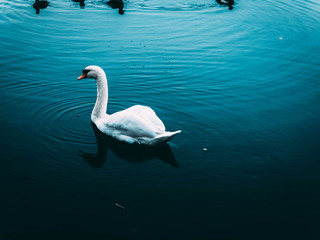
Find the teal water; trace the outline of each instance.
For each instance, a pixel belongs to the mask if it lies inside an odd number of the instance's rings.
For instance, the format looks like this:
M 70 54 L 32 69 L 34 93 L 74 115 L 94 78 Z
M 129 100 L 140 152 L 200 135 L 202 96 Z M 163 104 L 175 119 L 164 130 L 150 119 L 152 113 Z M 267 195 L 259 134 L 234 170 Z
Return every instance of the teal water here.
M 2 0 L 0 4 L 0 70 L 0 133 L 1 160 L 0 165 L 0 239 L 264 239 L 319 239 L 320 235 L 320 173 L 320 87 L 319 83 L 320 71 L 320 3 L 316 0 L 304 1 L 238 0 L 231 11 L 213 0 L 159 1 L 134 0 L 124 1 L 124 15 L 108 6 L 105 1 L 85 1 L 84 7 L 73 1 L 53 0 L 37 14 L 32 1 L 14 1 Z M 109 99 L 108 112 L 112 113 L 137 104 L 147 105 L 153 108 L 169 130 L 182 130 L 166 148 L 151 150 L 132 147 L 115 142 L 95 132 L 89 120 L 96 96 L 95 81 L 88 79 L 76 80 L 86 65 L 100 65 L 106 72 L 109 84 Z

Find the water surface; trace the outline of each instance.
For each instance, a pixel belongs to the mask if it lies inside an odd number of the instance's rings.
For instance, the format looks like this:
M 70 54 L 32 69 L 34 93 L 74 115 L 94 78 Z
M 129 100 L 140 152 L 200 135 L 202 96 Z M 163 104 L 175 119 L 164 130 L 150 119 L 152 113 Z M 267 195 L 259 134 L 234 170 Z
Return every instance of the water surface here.
M 85 7 L 73 1 L 50 1 L 49 6 L 36 14 L 32 1 L 5 1 L 0 1 L 1 54 L 0 107 L 1 156 L 0 167 L 1 239 L 279 239 L 319 239 L 320 233 L 319 209 L 320 165 L 320 89 L 319 85 L 320 5 L 317 0 L 305 1 L 236 1 L 233 11 L 210 0 L 169 1 L 141 0 L 124 1 L 124 15 L 108 6 L 105 1 L 85 1 Z M 100 136 L 91 125 L 90 118 L 96 95 L 95 82 L 91 80 L 75 81 L 84 67 L 91 64 L 100 65 L 106 72 L 109 84 L 109 99 L 108 112 L 112 113 L 136 104 L 144 104 L 153 108 L 169 130 L 183 130 L 170 143 L 168 148 L 155 151 L 129 147 Z

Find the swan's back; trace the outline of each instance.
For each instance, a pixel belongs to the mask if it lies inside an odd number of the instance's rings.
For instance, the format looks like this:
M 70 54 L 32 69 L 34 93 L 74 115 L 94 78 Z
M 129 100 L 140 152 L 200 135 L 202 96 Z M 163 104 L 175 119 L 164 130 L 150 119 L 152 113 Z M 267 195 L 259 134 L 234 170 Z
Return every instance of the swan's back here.
M 154 110 L 153 110 L 149 107 L 140 105 L 136 105 L 124 110 L 130 112 L 135 115 L 138 116 L 148 122 L 149 125 L 156 129 L 160 132 L 164 132 L 165 131 L 165 127 L 163 123 L 156 114 Z

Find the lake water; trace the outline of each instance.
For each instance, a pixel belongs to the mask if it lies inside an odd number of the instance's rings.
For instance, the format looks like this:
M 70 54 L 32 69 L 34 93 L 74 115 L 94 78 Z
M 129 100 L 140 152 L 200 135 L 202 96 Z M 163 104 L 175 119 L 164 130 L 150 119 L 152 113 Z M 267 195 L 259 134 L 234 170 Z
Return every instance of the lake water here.
M 269 239 L 319 239 L 320 235 L 320 66 L 320 4 L 318 0 L 303 1 L 237 0 L 232 11 L 212 0 L 187 0 L 181 1 L 132 0 L 124 1 L 124 15 L 108 6 L 105 1 L 85 1 L 84 7 L 73 1 L 51 0 L 49 6 L 36 14 L 32 0 L 0 0 L 0 7 L 0 67 L 1 71 L 0 90 L 0 147 L 1 151 L 0 172 L 0 238 L 5 240 L 46 239 Z M 85 66 L 93 64 L 101 66 L 106 72 L 109 85 L 109 99 L 108 112 L 112 113 L 137 104 L 147 105 L 153 108 L 169 130 L 183 130 L 163 149 L 146 149 L 120 144 L 99 134 L 91 125 L 90 116 L 96 97 L 96 87 L 93 79 L 76 80 Z

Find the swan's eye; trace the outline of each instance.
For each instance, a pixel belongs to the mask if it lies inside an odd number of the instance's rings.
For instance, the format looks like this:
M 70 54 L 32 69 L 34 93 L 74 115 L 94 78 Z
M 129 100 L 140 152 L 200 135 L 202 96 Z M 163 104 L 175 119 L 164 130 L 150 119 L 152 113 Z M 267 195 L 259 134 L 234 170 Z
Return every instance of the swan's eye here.
M 83 72 L 82 70 L 83 74 L 89 74 L 87 73 L 91 70 L 83 70 Z

